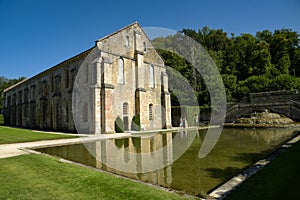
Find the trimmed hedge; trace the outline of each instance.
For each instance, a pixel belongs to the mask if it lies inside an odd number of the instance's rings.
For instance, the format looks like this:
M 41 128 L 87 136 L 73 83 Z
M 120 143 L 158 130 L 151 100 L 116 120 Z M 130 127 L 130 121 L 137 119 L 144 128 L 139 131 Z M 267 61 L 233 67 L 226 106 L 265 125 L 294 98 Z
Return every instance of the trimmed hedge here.
M 140 120 L 140 116 L 139 115 L 135 115 L 132 119 L 131 130 L 136 131 L 140 131 L 141 129 Z
M 115 131 L 118 133 L 124 132 L 124 123 L 122 119 L 118 116 L 115 121 Z

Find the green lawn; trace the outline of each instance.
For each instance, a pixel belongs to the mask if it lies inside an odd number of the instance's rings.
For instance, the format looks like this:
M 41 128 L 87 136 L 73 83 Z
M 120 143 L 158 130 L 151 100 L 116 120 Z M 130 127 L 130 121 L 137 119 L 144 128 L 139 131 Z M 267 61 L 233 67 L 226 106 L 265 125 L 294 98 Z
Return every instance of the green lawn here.
M 85 199 L 83 200 L 92 199 L 110 200 L 113 199 L 165 199 L 185 199 L 175 193 L 171 193 L 152 187 L 126 179 L 113 176 L 113 175 L 97 171 L 97 170 L 72 164 L 59 162 L 58 159 L 44 155 L 22 155 L 22 156 L 0 159 L 0 178 L 1 182 L 0 193 L 0 199 L 58 199 Z
M 0 126 L 4 124 L 4 117 L 1 113 L 0 116 Z
M 44 140 L 56 139 L 69 138 L 73 138 L 78 136 L 70 135 L 53 134 L 41 132 L 35 132 L 31 130 L 25 129 L 14 128 L 2 126 L 0 126 L 0 144 L 16 143 L 21 142 L 26 142 Z
M 300 141 L 286 151 L 281 154 L 276 158 L 268 165 L 256 174 L 247 180 L 231 194 L 225 200 L 241 200 L 239 199 L 248 200 L 254 200 L 285 199 L 300 199 L 299 191 L 299 187 L 300 173 L 299 174 L 300 167 Z

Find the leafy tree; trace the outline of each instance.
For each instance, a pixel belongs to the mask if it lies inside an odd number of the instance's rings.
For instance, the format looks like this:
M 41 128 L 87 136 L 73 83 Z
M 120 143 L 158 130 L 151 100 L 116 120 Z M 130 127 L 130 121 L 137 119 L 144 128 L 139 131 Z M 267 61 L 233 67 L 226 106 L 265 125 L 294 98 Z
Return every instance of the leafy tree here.
M 269 85 L 269 89 L 274 91 L 275 90 L 293 90 L 295 89 L 300 90 L 300 78 L 294 77 L 291 76 L 286 74 L 283 74 L 276 77 L 271 80 L 270 81 Z
M 245 80 L 238 83 L 237 94 L 237 98 L 240 100 L 244 98 L 244 97 L 248 97 L 249 93 L 254 92 L 260 92 L 269 91 L 269 79 L 267 76 L 263 75 L 254 75 L 256 76 L 252 76 Z
M 237 36 L 233 34 L 229 35 L 221 29 L 211 29 L 206 26 L 197 30 L 188 29 L 184 29 L 180 32 L 185 34 L 201 44 L 213 59 L 219 70 L 222 75 L 228 101 L 234 101 L 242 99 L 252 92 L 263 92 L 272 90 L 293 89 L 298 88 L 298 79 L 292 76 L 300 77 L 300 57 L 299 34 L 291 29 L 282 29 L 272 32 L 268 30 L 258 31 L 256 35 L 244 34 Z M 167 65 L 179 72 L 185 78 L 195 91 L 200 105 L 210 105 L 210 98 L 208 90 L 200 74 L 194 70 L 192 65 L 179 56 L 174 53 L 177 47 L 172 42 L 174 36 L 169 36 L 165 38 L 158 38 L 154 40 L 157 44 L 161 42 L 160 46 L 171 51 L 160 52 Z M 174 82 L 178 86 L 182 86 L 181 90 L 171 92 L 172 105 L 178 105 L 180 100 L 176 97 L 175 93 L 181 93 L 181 97 L 187 89 L 181 84 Z M 215 84 L 212 78 L 209 82 L 210 85 Z M 179 80 L 174 74 L 174 81 Z M 215 91 L 212 93 L 219 93 Z
M 223 74 L 222 76 L 224 85 L 225 87 L 227 97 L 227 101 L 231 102 L 235 101 L 235 96 L 237 88 L 237 77 L 234 75 Z
M 13 79 L 9 79 L 3 76 L 1 76 L 0 79 L 0 107 L 1 109 L 3 107 L 2 103 L 3 105 L 3 101 L 4 95 L 3 97 L 4 91 L 5 89 L 27 78 L 23 77 L 21 77 Z

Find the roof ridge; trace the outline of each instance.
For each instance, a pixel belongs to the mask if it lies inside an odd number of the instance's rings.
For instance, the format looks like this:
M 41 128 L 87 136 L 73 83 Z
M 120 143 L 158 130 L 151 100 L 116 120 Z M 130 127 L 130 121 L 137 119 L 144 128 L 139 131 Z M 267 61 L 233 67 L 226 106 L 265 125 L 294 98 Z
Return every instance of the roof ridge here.
M 136 21 L 122 28 L 117 30 L 118 31 L 114 31 L 114 32 L 107 35 L 95 41 L 97 42 L 101 41 L 118 33 L 132 26 L 137 25 L 142 29 L 139 23 L 137 22 L 139 21 Z

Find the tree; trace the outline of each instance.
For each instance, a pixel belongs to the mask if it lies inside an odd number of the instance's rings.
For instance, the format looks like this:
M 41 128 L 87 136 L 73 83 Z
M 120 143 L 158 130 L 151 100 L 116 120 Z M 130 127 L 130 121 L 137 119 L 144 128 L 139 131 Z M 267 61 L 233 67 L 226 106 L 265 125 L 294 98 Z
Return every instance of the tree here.
M 269 82 L 270 82 L 269 78 L 265 75 L 254 75 L 256 76 L 252 76 L 243 81 L 241 81 L 238 83 L 237 90 L 237 99 L 241 100 L 245 97 L 248 97 L 249 93 L 258 92 L 262 92 L 269 91 Z
M 287 89 L 292 89 L 297 87 L 297 80 L 289 76 L 300 76 L 300 57 L 299 34 L 291 29 L 282 29 L 272 32 L 268 30 L 258 31 L 255 36 L 248 34 L 242 34 L 238 36 L 231 34 L 231 38 L 221 29 L 211 29 L 206 26 L 197 30 L 187 29 L 183 29 L 181 32 L 198 42 L 205 48 L 216 64 L 223 78 L 223 81 L 226 88 L 226 93 L 228 101 L 233 101 L 241 99 L 252 92 Z M 209 93 L 201 75 L 194 70 L 192 65 L 174 53 L 166 52 L 161 53 L 161 54 L 168 66 L 180 72 L 194 89 L 200 105 L 210 105 L 210 100 Z M 175 53 L 176 45 L 171 41 L 177 36 L 167 36 L 169 37 L 156 39 L 164 42 L 163 47 Z M 179 104 L 178 98 L 171 92 L 172 103 Z M 183 88 L 180 92 L 184 93 L 187 88 Z M 278 84 L 286 84 L 286 86 L 281 86 Z M 208 84 L 213 85 L 213 80 Z M 174 76 L 175 83 L 176 85 L 176 76 Z M 287 76 L 280 76 L 283 74 Z
M 9 79 L 3 76 L 1 76 L 0 79 L 0 107 L 1 109 L 3 107 L 2 103 L 3 105 L 4 91 L 5 89 L 27 78 L 25 77 L 21 77 L 13 79 Z
M 269 83 L 269 89 L 274 91 L 277 90 L 300 90 L 300 78 L 289 76 L 291 75 L 286 74 L 282 74 L 272 79 Z
M 294 68 L 299 64 L 299 56 L 297 52 L 299 51 L 299 35 L 297 32 L 293 31 L 290 29 L 282 29 L 280 30 L 275 30 L 273 36 L 272 40 L 270 44 L 270 48 L 272 59 L 272 63 L 278 71 L 278 72 L 279 73 L 275 75 L 284 74 L 289 74 L 289 69 Z

